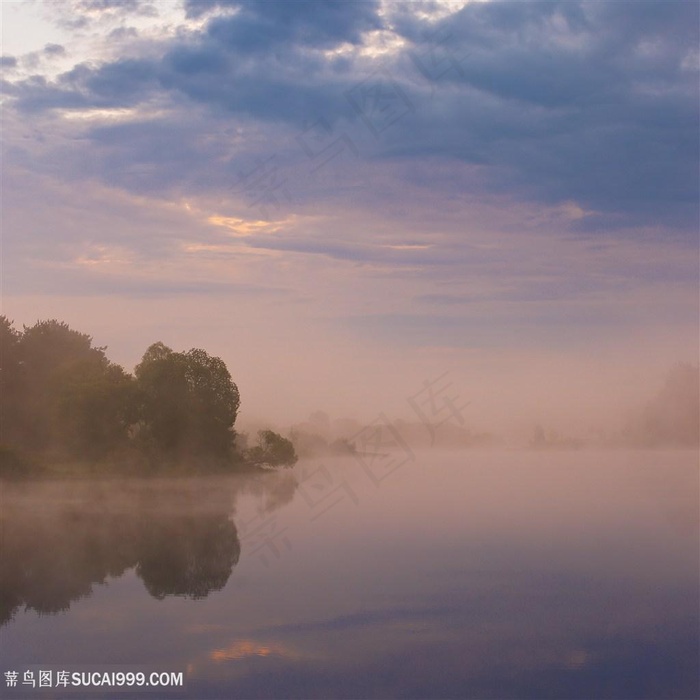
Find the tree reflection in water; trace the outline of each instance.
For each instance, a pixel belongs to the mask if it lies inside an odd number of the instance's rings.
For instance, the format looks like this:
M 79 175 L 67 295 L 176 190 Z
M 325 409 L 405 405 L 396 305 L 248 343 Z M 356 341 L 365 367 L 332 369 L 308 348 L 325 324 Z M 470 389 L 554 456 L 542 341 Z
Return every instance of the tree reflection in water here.
M 22 608 L 46 614 L 67 610 L 73 602 L 92 593 L 93 587 L 134 569 L 150 595 L 158 599 L 173 596 L 203 598 L 225 586 L 240 556 L 241 546 L 232 516 L 238 495 L 249 493 L 260 498 L 264 512 L 271 512 L 292 500 L 297 484 L 293 474 L 287 472 L 222 478 L 105 482 L 3 484 L 0 520 L 0 625 L 5 624 Z
M 151 595 L 161 600 L 168 595 L 177 595 L 198 598 L 206 597 L 210 592 L 223 588 L 239 558 L 240 546 L 235 525 L 224 516 L 213 515 L 175 517 L 157 521 L 145 531 L 139 541 L 139 553 L 136 571 Z

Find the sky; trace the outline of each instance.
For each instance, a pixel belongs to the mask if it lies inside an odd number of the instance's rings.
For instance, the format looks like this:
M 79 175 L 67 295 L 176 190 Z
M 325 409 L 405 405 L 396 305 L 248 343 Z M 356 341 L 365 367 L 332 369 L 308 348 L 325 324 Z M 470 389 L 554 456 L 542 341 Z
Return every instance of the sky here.
M 382 414 L 416 419 L 414 396 L 438 386 L 458 402 L 463 420 L 478 430 L 504 425 L 528 431 L 534 422 L 580 432 L 608 423 L 658 387 L 673 362 L 698 360 L 698 2 L 673 0 L 488 2 L 103 0 L 2 1 L 2 312 L 19 326 L 55 317 L 92 336 L 113 360 L 131 371 L 149 344 L 161 340 L 178 351 L 198 346 L 225 360 L 242 394 L 241 421 L 299 422 L 316 409 L 369 421 Z

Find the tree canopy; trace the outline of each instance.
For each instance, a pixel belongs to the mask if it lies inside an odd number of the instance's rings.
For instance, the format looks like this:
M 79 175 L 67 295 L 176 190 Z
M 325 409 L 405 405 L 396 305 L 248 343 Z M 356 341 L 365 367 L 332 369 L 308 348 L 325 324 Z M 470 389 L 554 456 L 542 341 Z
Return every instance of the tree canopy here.
M 298 460 L 293 444 L 290 439 L 285 438 L 270 430 L 263 430 L 258 432 L 258 444 L 247 451 L 247 457 L 253 464 L 272 466 L 293 466 Z
M 207 454 L 223 458 L 230 457 L 233 449 L 233 428 L 240 404 L 239 392 L 224 362 L 200 349 L 193 349 L 178 354 L 160 342 L 149 346 L 135 372 L 140 393 L 143 437 L 158 449 L 170 454 L 185 453 L 197 455 Z
M 25 447 L 33 451 L 44 450 L 60 451 L 72 455 L 100 456 L 119 447 L 126 441 L 128 428 L 135 416 L 133 402 L 133 379 L 120 367 L 107 360 L 104 348 L 94 347 L 90 336 L 73 330 L 66 324 L 55 320 L 41 321 L 21 332 L 16 331 L 4 315 L 0 320 L 2 350 L 0 354 L 0 419 L 2 423 L 0 440 L 3 444 Z
M 76 461 L 94 464 L 135 464 L 152 470 L 185 465 L 194 468 L 207 466 L 227 468 L 249 464 L 283 464 L 296 459 L 292 443 L 268 430 L 253 459 L 236 451 L 234 427 L 240 407 L 240 394 L 223 360 L 197 348 L 178 353 L 159 341 L 148 347 L 132 375 L 106 357 L 106 347 L 95 347 L 92 338 L 56 320 L 41 321 L 19 332 L 5 316 L 0 316 L 0 475 L 15 470 L 25 456 L 45 462 Z

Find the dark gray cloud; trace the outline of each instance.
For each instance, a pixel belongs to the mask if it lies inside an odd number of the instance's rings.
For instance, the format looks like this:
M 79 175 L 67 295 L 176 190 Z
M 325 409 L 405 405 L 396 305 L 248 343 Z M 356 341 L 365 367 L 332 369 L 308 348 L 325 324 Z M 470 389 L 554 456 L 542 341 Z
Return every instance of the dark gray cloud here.
M 385 26 L 376 2 L 186 2 L 189 16 L 212 15 L 197 35 L 170 39 L 143 57 L 125 58 L 98 66 L 80 65 L 50 82 L 38 76 L 5 87 L 20 111 L 28 113 L 60 108 L 69 109 L 132 107 L 167 99 L 186 121 L 194 104 L 209 114 L 202 127 L 216 131 L 224 120 L 256 126 L 258 159 L 300 148 L 290 132 L 300 133 L 310 121 L 321 118 L 332 128 L 345 124 L 354 138 L 367 137 L 361 156 L 368 162 L 448 161 L 481 167 L 483 189 L 548 203 L 575 201 L 592 214 L 571 226 L 582 235 L 625 230 L 645 222 L 695 233 L 698 214 L 698 4 L 689 2 L 595 3 L 577 2 L 473 3 L 437 22 L 428 23 L 408 4 L 390 6 L 392 29 L 408 41 L 405 49 L 376 61 L 354 54 L 329 56 L 324 50 L 345 44 L 362 44 L 368 31 Z M 90 129 L 91 159 L 131 157 L 134 141 L 158 126 L 151 121 L 112 129 Z M 183 185 L 189 180 L 187 163 L 178 171 L 154 173 L 151 186 L 171 187 L 179 176 Z M 241 153 L 250 154 L 250 145 L 241 148 L 220 171 L 227 188 L 230 173 L 242 170 Z M 189 148 L 190 170 L 199 168 L 208 151 Z M 216 14 L 221 9 L 237 9 L 235 14 Z
M 116 28 L 109 33 L 109 39 L 116 41 L 121 41 L 131 39 L 138 37 L 138 30 L 133 27 L 126 27 L 122 26 Z
M 693 3 L 543 3 L 474 3 L 425 32 L 422 24 L 406 11 L 396 23 L 402 33 L 415 42 L 411 60 L 439 94 L 426 108 L 415 111 L 419 124 L 400 123 L 406 134 L 392 143 L 393 155 L 439 154 L 477 164 L 496 166 L 497 181 L 551 202 L 574 199 L 591 209 L 624 213 L 616 225 L 658 219 L 660 223 L 689 226 L 697 217 L 697 159 L 698 151 L 697 70 L 698 6 Z M 418 138 L 410 142 L 409 132 Z
M 66 55 L 65 47 L 59 44 L 51 43 L 46 44 L 43 50 L 43 53 L 49 56 L 55 56 Z
M 16 57 L 8 55 L 0 56 L 0 67 L 6 69 L 10 68 L 15 68 L 18 62 Z
M 141 0 L 78 0 L 78 7 L 84 10 L 91 11 L 119 10 L 126 12 L 137 10 L 142 3 Z
M 283 0 L 256 0 L 201 2 L 197 0 L 186 0 L 185 5 L 188 15 L 196 17 L 217 8 L 230 8 L 239 10 L 234 16 L 216 17 L 209 22 L 206 32 L 208 36 L 228 49 L 237 53 L 267 51 L 272 50 L 282 44 L 289 43 L 328 48 L 346 42 L 354 44 L 361 43 L 364 31 L 382 28 L 383 23 L 379 16 L 379 2 L 375 0 L 365 0 L 358 2 L 334 2 L 326 0 L 297 0 L 290 2 Z

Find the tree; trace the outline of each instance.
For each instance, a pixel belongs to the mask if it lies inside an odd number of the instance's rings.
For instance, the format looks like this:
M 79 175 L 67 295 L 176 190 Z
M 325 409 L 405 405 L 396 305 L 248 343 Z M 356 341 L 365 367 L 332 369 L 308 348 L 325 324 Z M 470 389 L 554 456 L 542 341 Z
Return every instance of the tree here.
M 169 595 L 177 595 L 197 599 L 204 598 L 212 592 L 222 589 L 227 583 L 233 568 L 239 561 L 241 547 L 235 526 L 228 517 L 228 513 L 189 513 L 167 517 L 150 517 L 141 532 L 138 550 L 138 561 L 136 572 L 143 582 L 150 595 L 160 600 Z
M 0 316 L 0 444 L 12 444 L 18 441 L 21 428 L 21 416 L 18 411 L 23 391 L 23 376 L 20 349 L 21 334 L 13 328 L 13 323 L 5 316 Z
M 98 364 L 83 362 L 63 371 L 56 388 L 54 427 L 56 432 L 56 443 L 71 455 L 96 459 L 103 457 L 125 446 L 128 442 L 130 428 L 138 420 L 135 380 L 119 366 L 108 362 Z
M 660 446 L 697 447 L 700 441 L 700 368 L 687 363 L 678 363 L 668 372 L 664 386 L 646 406 L 641 415 L 628 429 L 628 433 L 636 442 L 650 446 Z
M 159 342 L 149 347 L 135 371 L 138 386 L 141 396 L 141 412 L 143 437 L 157 449 L 172 456 L 184 456 L 229 458 L 233 453 L 233 429 L 240 403 L 239 392 L 228 371 L 224 362 L 200 349 L 192 349 L 185 353 L 178 353 Z
M 187 385 L 182 361 L 178 355 L 162 343 L 158 342 L 150 346 L 145 353 L 140 364 L 135 368 L 135 372 L 141 403 L 140 415 L 142 428 L 141 437 L 152 443 L 158 449 L 164 452 L 173 452 L 177 450 L 186 430 L 186 421 Z
M 247 455 L 248 460 L 254 464 L 258 465 L 279 466 L 292 467 L 298 460 L 293 443 L 289 440 L 270 430 L 263 430 L 258 432 L 258 445 L 248 450 Z
M 133 411 L 130 378 L 121 368 L 107 360 L 105 348 L 94 347 L 90 336 L 71 329 L 67 324 L 54 320 L 40 321 L 18 334 L 6 318 L 0 319 L 0 341 L 2 345 L 2 408 L 3 438 L 11 447 L 33 451 L 57 450 L 66 456 L 90 457 L 104 454 L 125 439 Z
M 188 460 L 216 464 L 231 463 L 236 455 L 233 429 L 240 403 L 239 393 L 223 361 L 198 348 L 178 353 L 159 342 L 150 346 L 136 369 L 135 378 L 107 358 L 104 347 L 94 347 L 91 336 L 76 331 L 58 320 L 40 321 L 18 333 L 6 317 L 0 315 L 0 470 L 7 474 L 25 473 L 36 457 L 59 462 L 65 459 L 96 462 L 136 456 L 140 463 L 144 454 L 155 462 L 164 456 L 170 461 Z
M 214 454 L 229 455 L 233 448 L 233 429 L 240 404 L 239 392 L 225 364 L 220 358 L 211 356 L 202 349 L 192 349 L 185 354 L 185 374 L 192 400 L 191 415 L 191 423 L 194 429 L 195 449 L 208 449 Z

